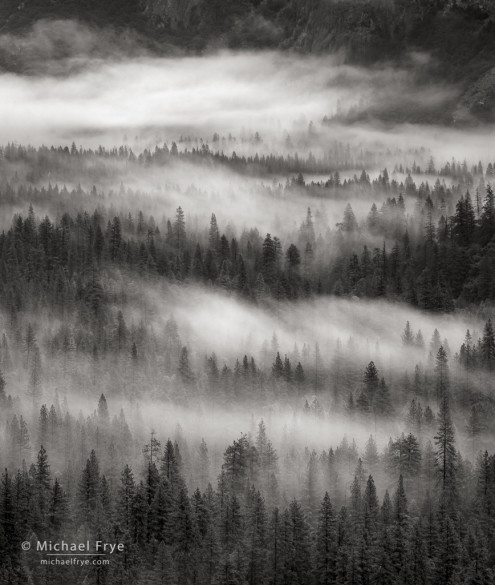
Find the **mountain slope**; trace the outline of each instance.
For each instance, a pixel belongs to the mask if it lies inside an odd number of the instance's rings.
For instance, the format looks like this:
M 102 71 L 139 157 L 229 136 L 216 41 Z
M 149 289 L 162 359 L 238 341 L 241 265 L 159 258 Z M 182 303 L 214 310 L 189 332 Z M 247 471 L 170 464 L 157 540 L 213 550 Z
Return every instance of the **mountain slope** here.
M 461 102 L 464 114 L 456 117 L 457 121 L 479 119 L 479 103 L 483 103 L 481 119 L 494 121 L 494 96 L 482 79 L 495 65 L 495 3 L 490 0 L 228 0 L 108 0 L 104 2 L 96 0 L 5 0 L 0 7 L 0 33 L 23 34 L 40 19 L 68 19 L 78 21 L 100 30 L 131 31 L 139 44 L 161 53 L 173 50 L 200 53 L 217 48 L 275 48 L 306 53 L 340 53 L 346 62 L 369 65 L 386 62 L 397 65 L 407 63 L 411 52 L 428 54 L 419 70 L 422 82 L 443 80 L 457 85 L 466 96 Z M 22 47 L 16 49 L 16 59 L 3 56 L 3 68 L 22 69 Z M 475 84 L 483 94 L 475 100 L 469 98 Z

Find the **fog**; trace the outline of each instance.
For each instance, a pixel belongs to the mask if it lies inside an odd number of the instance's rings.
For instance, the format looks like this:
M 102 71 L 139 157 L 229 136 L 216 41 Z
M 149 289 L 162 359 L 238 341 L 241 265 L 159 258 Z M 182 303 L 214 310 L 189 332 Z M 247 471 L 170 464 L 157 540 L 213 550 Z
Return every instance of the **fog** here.
M 400 108 L 427 113 L 427 121 L 460 97 L 456 85 L 418 83 L 418 75 L 430 56 L 413 52 L 400 69 L 384 64 L 366 68 L 346 64 L 341 56 L 304 56 L 287 51 L 215 52 L 193 57 L 176 50 L 152 54 L 134 37 L 66 21 L 40 22 L 21 36 L 0 35 L 0 50 L 11 70 L 0 72 L 0 354 L 0 463 L 18 483 L 37 476 L 39 449 L 46 449 L 51 472 L 66 492 L 71 521 L 61 521 L 64 539 L 79 531 L 117 531 L 124 483 L 150 517 L 170 505 L 170 518 L 176 521 L 179 498 L 204 498 L 211 483 L 211 514 L 230 514 L 215 504 L 233 501 L 248 521 L 252 485 L 259 491 L 268 516 L 298 499 L 314 536 L 321 498 L 328 491 L 336 512 L 353 500 L 337 521 L 357 528 L 365 482 L 372 474 L 381 495 L 406 487 L 411 525 L 427 510 L 446 498 L 445 478 L 460 477 L 452 487 L 456 527 L 475 492 L 478 451 L 492 448 L 495 429 L 493 326 L 493 199 L 484 185 L 493 181 L 492 128 L 463 129 L 432 123 L 404 123 Z M 85 474 L 96 474 L 95 507 L 113 504 L 103 529 L 80 518 Z M 147 558 L 157 557 L 149 542 L 171 549 L 171 563 L 179 564 L 172 535 L 142 536 Z M 442 467 L 444 442 L 455 463 L 447 474 Z M 228 534 L 219 535 L 224 557 L 233 557 Z M 404 533 L 383 521 L 383 535 Z M 208 517 L 213 532 L 229 522 Z M 135 479 L 120 475 L 127 464 L 132 467 Z M 43 533 L 37 519 L 29 533 Z
M 152 288 L 143 290 L 138 286 L 139 294 L 135 297 L 143 299 L 143 291 L 149 301 L 145 306 L 153 317 L 153 323 L 157 326 L 160 321 L 163 327 L 172 314 L 181 325 L 181 332 L 200 355 L 208 350 L 230 359 L 248 354 L 258 355 L 264 342 L 270 342 L 274 333 L 277 337 L 281 353 L 290 353 L 296 343 L 301 349 L 304 344 L 319 344 L 323 359 L 329 361 L 333 356 L 337 340 L 346 343 L 350 337 L 355 343 L 356 357 L 364 363 L 372 359 L 381 361 L 400 372 L 403 363 L 411 359 L 413 354 L 418 361 L 423 361 L 430 350 L 413 352 L 401 345 L 401 335 L 408 320 L 415 332 L 420 329 L 428 345 L 435 329 L 439 330 L 442 340 L 447 338 L 453 350 L 462 344 L 467 329 L 480 332 L 483 323 L 473 317 L 428 314 L 399 303 L 394 304 L 382 301 L 369 301 L 356 298 L 352 300 L 335 298 L 269 306 L 265 309 L 252 307 L 224 294 L 202 289 L 173 286 L 160 293 Z M 127 290 L 132 291 L 132 284 Z
M 85 145 L 116 145 L 125 137 L 132 143 L 137 136 L 141 146 L 178 139 L 181 134 L 209 140 L 214 132 L 222 134 L 261 133 L 265 144 L 281 149 L 287 135 L 306 129 L 312 120 L 321 133 L 312 148 L 316 148 L 336 138 L 365 146 L 378 141 L 387 146 L 401 147 L 440 146 L 449 137 L 449 151 L 441 154 L 447 158 L 472 155 L 475 140 L 478 150 L 488 143 L 488 136 L 479 141 L 479 131 L 474 135 L 419 126 L 397 125 L 394 129 L 377 127 L 367 123 L 349 128 L 336 124 L 325 130 L 319 128 L 322 119 L 354 106 L 365 110 L 379 104 L 389 109 L 405 101 L 426 106 L 440 106 L 457 95 L 456 87 L 434 86 L 418 87 L 415 81 L 415 70 L 422 61 L 411 57 L 409 68 L 395 69 L 388 67 L 365 69 L 342 64 L 338 57 L 308 57 L 272 52 L 232 53 L 222 52 L 201 57 L 174 56 L 163 58 L 152 57 L 137 49 L 135 41 L 68 22 L 40 23 L 22 37 L 0 36 L 0 46 L 20 59 L 30 75 L 3 73 L 1 77 L 0 98 L 3 104 L 4 123 L 0 133 L 0 142 L 18 141 L 34 144 L 68 142 Z M 456 144 L 462 134 L 464 144 Z M 26 115 L 31 123 L 26 127 Z

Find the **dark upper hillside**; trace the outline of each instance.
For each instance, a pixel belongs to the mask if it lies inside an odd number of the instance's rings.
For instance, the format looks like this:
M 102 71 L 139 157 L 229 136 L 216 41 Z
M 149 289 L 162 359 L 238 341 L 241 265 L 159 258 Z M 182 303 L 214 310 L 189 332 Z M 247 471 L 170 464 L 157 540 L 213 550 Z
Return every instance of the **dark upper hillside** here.
M 241 48 L 269 48 L 291 49 L 306 53 L 340 52 L 347 62 L 370 65 L 381 62 L 410 63 L 410 52 L 428 53 L 429 58 L 417 57 L 416 66 L 420 82 L 442 79 L 461 85 L 463 97 L 453 105 L 450 119 L 457 122 L 475 118 L 482 121 L 495 119 L 495 83 L 492 69 L 495 65 L 495 3 L 491 0 L 231 0 L 110 0 L 104 2 L 93 0 L 4 0 L 0 5 L 0 32 L 21 35 L 41 19 L 73 19 L 101 29 L 111 28 L 114 34 L 126 28 L 132 32 L 139 43 L 160 52 L 176 49 L 195 53 L 218 47 Z M 0 67 L 23 70 L 23 47 L 21 42 L 14 52 L 8 42 L 0 43 Z M 69 50 L 61 39 L 56 39 L 59 56 L 67 56 Z M 403 111 L 400 116 L 411 121 L 418 121 Z

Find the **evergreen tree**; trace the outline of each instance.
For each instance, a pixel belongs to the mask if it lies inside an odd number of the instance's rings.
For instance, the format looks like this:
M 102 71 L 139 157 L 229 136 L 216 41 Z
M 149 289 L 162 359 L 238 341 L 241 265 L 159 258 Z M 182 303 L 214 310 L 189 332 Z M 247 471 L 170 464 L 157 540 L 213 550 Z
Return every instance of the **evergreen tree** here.
M 176 211 L 176 216 L 173 227 L 174 240 L 174 244 L 178 252 L 180 253 L 185 251 L 186 238 L 185 217 L 184 213 L 180 205 Z
M 179 492 L 176 511 L 174 519 L 174 551 L 173 553 L 179 585 L 190 583 L 193 579 L 197 579 L 197 556 L 198 536 L 197 527 L 194 523 L 189 500 L 185 487 L 182 487 Z
M 413 346 L 414 344 L 414 335 L 412 332 L 409 321 L 407 321 L 406 324 L 404 331 L 402 335 L 402 341 L 404 346 Z
M 365 391 L 367 396 L 370 403 L 372 403 L 376 392 L 379 386 L 379 380 L 378 371 L 373 361 L 371 361 L 366 368 L 364 374 L 364 381 Z
M 94 450 L 92 450 L 80 477 L 78 488 L 78 518 L 81 523 L 87 523 L 90 529 L 95 533 L 99 526 L 102 514 L 101 503 L 101 481 L 99 469 L 99 464 Z
M 486 323 L 484 329 L 483 336 L 481 344 L 481 355 L 483 366 L 491 372 L 495 367 L 495 336 L 490 318 Z
M 457 452 L 455 446 L 455 436 L 450 414 L 450 409 L 447 395 L 444 395 L 440 407 L 440 411 L 438 415 L 439 426 L 435 438 L 435 443 L 437 447 L 435 459 L 439 485 L 445 505 L 454 506 L 457 495 L 457 480 L 456 476 L 457 466 Z
M 336 544 L 336 522 L 328 492 L 326 492 L 321 503 L 318 517 L 316 534 L 315 569 L 315 579 L 318 584 L 324 585 L 328 585 L 335 582 L 336 574 L 336 555 L 337 551 Z
M 255 491 L 253 487 L 248 494 L 248 503 L 246 516 L 245 547 L 247 559 L 247 582 L 252 585 L 265 583 L 266 567 L 266 557 L 267 533 L 265 505 L 264 501 L 259 491 Z
M 191 386 L 194 381 L 194 375 L 189 364 L 188 349 L 184 346 L 181 350 L 180 355 L 178 369 L 179 374 L 182 381 L 185 386 Z
M 436 381 L 436 392 L 438 401 L 441 402 L 447 395 L 449 387 L 449 378 L 448 361 L 446 352 L 443 346 L 439 347 L 436 357 L 435 369 Z
M 40 537 L 48 532 L 48 515 L 50 503 L 50 495 L 51 491 L 50 480 L 50 468 L 46 451 L 42 445 L 38 453 L 35 471 L 35 489 L 36 511 L 35 524 L 37 532 Z

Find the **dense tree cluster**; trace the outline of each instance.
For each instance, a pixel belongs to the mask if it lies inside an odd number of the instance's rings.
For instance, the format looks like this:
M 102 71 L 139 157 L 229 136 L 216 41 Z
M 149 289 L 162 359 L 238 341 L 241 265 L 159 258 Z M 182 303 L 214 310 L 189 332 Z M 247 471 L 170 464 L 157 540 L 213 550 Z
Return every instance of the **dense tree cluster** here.
M 465 584 L 494 583 L 493 528 L 495 485 L 493 456 L 480 452 L 474 466 L 460 455 L 450 412 L 450 392 L 446 389 L 431 431 L 405 434 L 391 440 L 381 453 L 371 435 L 361 453 L 345 437 L 340 444 L 323 451 L 300 450 L 284 440 L 276 450 L 262 421 L 250 435 L 242 435 L 225 448 L 219 466 L 213 465 L 219 454 L 211 451 L 204 440 L 192 445 L 178 428 L 175 439 L 162 442 L 153 431 L 146 441 L 141 431 L 131 434 L 123 413 L 110 419 L 108 403 L 102 394 L 93 416 L 74 418 L 65 403 L 42 407 L 27 436 L 11 435 L 12 448 L 2 449 L 3 472 L 0 489 L 0 572 L 2 583 L 146 583 L 253 583 L 344 584 L 368 582 L 386 583 Z M 105 557 L 112 562 L 85 567 L 41 565 L 42 551 L 22 552 L 21 541 L 77 542 L 81 539 L 123 543 L 124 550 Z M 375 378 L 371 364 L 366 373 L 366 384 L 371 385 Z
M 79 147 L 73 142 L 70 146 L 33 147 L 10 143 L 0 148 L 0 162 L 6 175 L 11 174 L 19 180 L 19 163 L 27 164 L 26 181 L 35 184 L 39 181 L 55 176 L 61 181 L 70 181 L 80 176 L 97 182 L 110 177 L 121 176 L 127 166 L 137 165 L 147 168 L 167 167 L 180 161 L 206 165 L 217 164 L 231 169 L 240 174 L 268 177 L 272 175 L 295 173 L 292 184 L 299 186 L 306 186 L 302 174 L 315 175 L 329 174 L 329 180 L 321 182 L 321 186 L 337 188 L 358 184 L 362 189 L 371 184 L 376 192 L 389 183 L 394 195 L 407 187 L 414 192 L 420 187 L 415 185 L 412 176 L 425 175 L 429 178 L 436 176 L 451 179 L 462 188 L 471 188 L 475 180 L 485 176 L 488 182 L 494 177 L 494 163 L 489 162 L 485 170 L 480 162 L 469 167 L 466 161 L 451 160 L 437 170 L 433 159 L 424 148 L 420 148 L 394 151 L 393 159 L 410 161 L 394 163 L 393 173 L 406 174 L 406 183 L 401 185 L 385 171 L 377 181 L 370 181 L 368 173 L 364 170 L 358 176 L 341 178 L 340 173 L 348 174 L 356 169 L 380 168 L 390 163 L 391 151 L 383 147 L 374 149 L 357 147 L 331 138 L 321 133 L 311 121 L 307 129 L 296 129 L 293 137 L 286 132 L 281 154 L 275 154 L 263 146 L 263 140 L 258 131 L 250 135 L 242 134 L 238 137 L 231 134 L 221 136 L 215 132 L 211 141 L 198 137 L 181 135 L 178 140 L 151 147 L 140 148 L 139 136 L 135 137 L 135 150 L 127 143 L 119 147 L 107 148 L 100 146 L 96 149 Z M 325 149 L 318 144 L 318 139 L 325 136 Z M 323 125 L 330 122 L 324 117 Z M 314 189 L 319 183 L 311 182 Z M 324 191 L 318 194 L 324 196 Z
M 269 299 L 288 300 L 327 294 L 401 300 L 431 311 L 452 311 L 454 307 L 492 301 L 495 295 L 493 238 L 495 234 L 494 194 L 489 185 L 477 213 L 468 192 L 457 201 L 454 214 L 449 216 L 448 207 L 454 204 L 452 193 L 439 185 L 417 197 L 414 216 L 407 215 L 404 196 L 388 197 L 379 211 L 373 203 L 365 223 L 359 224 L 349 203 L 340 222 L 332 231 L 319 213 L 314 220 L 310 208 L 297 233 L 287 236 L 284 242 L 269 233 L 263 238 L 256 229 L 245 230 L 239 238 L 221 233 L 214 213 L 211 217 L 208 238 L 187 228 L 184 210 L 178 207 L 175 219 L 157 221 L 141 212 L 113 215 L 100 206 L 92 213 L 65 214 L 55 222 L 48 218 L 37 219 L 31 206 L 28 216 L 17 215 L 11 228 L 0 235 L 2 305 L 12 316 L 35 298 L 37 303 L 52 303 L 55 294 L 60 308 L 83 302 L 92 304 L 96 315 L 94 295 L 104 295 L 95 273 L 106 267 L 129 270 L 142 277 L 154 279 L 164 278 L 172 282 L 194 282 L 210 284 L 260 304 Z M 12 204 L 18 199 L 45 199 L 78 197 L 78 193 L 51 187 L 47 190 L 6 188 L 5 200 Z M 97 194 L 85 193 L 89 201 L 99 199 Z
M 208 221 L 193 220 L 181 205 L 170 218 L 144 213 L 134 203 L 141 194 L 121 186 L 119 191 L 38 183 L 42 176 L 87 176 L 98 185 L 110 183 L 125 167 L 144 172 L 182 156 L 235 166 L 235 156 L 162 148 L 135 157 L 130 150 L 29 149 L 10 145 L 2 151 L 1 207 L 14 213 L 0 235 L 0 432 L 0 583 L 99 584 L 149 583 L 229 585 L 490 584 L 495 580 L 494 533 L 495 462 L 493 457 L 495 340 L 492 319 L 495 218 L 490 166 L 450 163 L 436 172 L 433 161 L 381 171 L 372 180 L 366 171 L 341 179 L 339 161 L 325 180 L 307 181 L 291 155 L 280 160 L 287 184 L 262 187 L 265 200 L 315 201 L 295 226 L 262 236 L 254 225 L 237 233 L 232 225 L 221 226 L 211 209 Z M 311 305 L 295 301 L 330 296 L 401 301 L 437 314 L 462 309 L 484 323 L 482 331 L 467 331 L 463 342 L 451 348 L 438 330 L 421 332 L 411 319 L 391 334 L 408 364 L 393 364 L 382 353 L 351 338 L 322 347 L 316 337 L 289 347 L 274 335 L 262 343 L 240 342 L 221 355 L 197 339 L 166 303 L 175 296 L 214 288 L 217 296 L 270 315 Z M 40 552 L 22 550 L 21 542 L 106 540 L 126 545 L 107 565 L 92 565 L 85 570 L 40 565 Z M 240 411 L 266 413 L 265 419 L 234 440 L 203 439 L 191 429 L 183 433 L 174 412 L 202 413 L 220 408 L 234 418 Z M 327 429 L 336 419 L 370 438 L 360 446 L 348 438 L 322 449 L 296 439 L 298 421 L 306 428 Z M 164 427 L 155 432 L 148 428 L 141 409 L 150 404 L 165 415 Z M 319 199 L 342 202 L 342 221 L 330 226 Z M 369 198 L 369 214 L 358 218 L 347 198 Z M 293 421 L 278 433 L 269 418 L 289 414 Z M 94 413 L 77 413 L 81 404 L 97 404 Z M 258 163 L 274 173 L 266 159 Z

